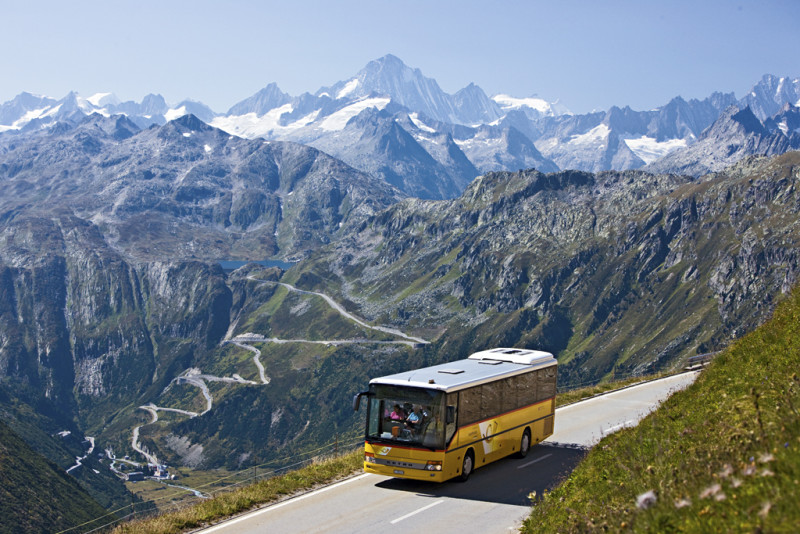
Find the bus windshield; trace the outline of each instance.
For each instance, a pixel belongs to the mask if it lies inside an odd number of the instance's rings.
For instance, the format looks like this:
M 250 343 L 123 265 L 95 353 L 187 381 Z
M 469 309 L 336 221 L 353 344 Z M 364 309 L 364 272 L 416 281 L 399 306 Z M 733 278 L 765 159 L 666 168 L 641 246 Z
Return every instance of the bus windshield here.
M 367 438 L 400 443 L 407 445 L 417 445 L 434 449 L 443 449 L 445 422 L 444 404 L 445 396 L 443 392 L 429 389 L 373 384 L 370 388 L 369 406 L 367 416 Z

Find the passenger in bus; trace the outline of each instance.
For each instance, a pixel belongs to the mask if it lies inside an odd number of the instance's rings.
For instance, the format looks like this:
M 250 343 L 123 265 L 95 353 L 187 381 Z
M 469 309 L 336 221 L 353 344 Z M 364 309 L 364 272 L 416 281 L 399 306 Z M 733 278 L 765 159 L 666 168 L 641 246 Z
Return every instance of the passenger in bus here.
M 405 412 L 400 405 L 396 403 L 393 408 L 393 410 L 390 415 L 390 419 L 393 421 L 403 422 L 406 418 Z
M 411 412 L 405 420 L 406 426 L 408 429 L 412 430 L 412 432 L 417 430 L 421 427 L 422 419 L 422 411 L 421 407 L 417 405 L 418 406 L 414 406 Z

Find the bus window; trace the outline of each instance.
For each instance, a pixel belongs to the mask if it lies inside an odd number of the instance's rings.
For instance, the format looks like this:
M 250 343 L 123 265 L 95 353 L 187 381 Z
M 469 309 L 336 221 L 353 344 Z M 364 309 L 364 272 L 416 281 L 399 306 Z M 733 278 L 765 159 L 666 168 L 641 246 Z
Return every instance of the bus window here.
M 502 390 L 502 399 L 501 412 L 506 413 L 515 410 L 520 406 L 517 403 L 517 377 L 513 376 L 501 381 L 499 384 Z
M 462 426 L 468 424 L 481 420 L 481 386 L 477 386 L 472 388 L 467 389 L 460 392 L 460 400 L 459 404 L 460 410 L 458 424 Z
M 406 388 L 388 385 L 379 385 L 372 388 L 367 419 L 367 438 L 435 448 L 443 448 L 445 414 L 444 413 L 444 394 L 439 391 L 420 388 Z M 435 422 L 440 426 L 438 434 Z
M 458 410 L 457 406 L 458 400 L 458 393 L 451 393 L 446 395 L 446 403 L 447 417 L 446 421 L 445 444 L 449 444 L 455 433 L 457 427 L 458 415 Z
M 556 392 L 556 372 L 554 368 L 547 368 L 540 370 L 536 373 L 538 378 L 538 400 L 546 399 L 555 396 Z
M 486 419 L 502 413 L 502 385 L 504 381 L 496 381 L 496 382 L 484 384 L 481 388 L 482 395 L 481 398 L 481 415 L 480 419 Z
M 531 372 L 516 376 L 517 382 L 517 398 L 519 406 L 525 406 L 533 404 L 538 401 L 537 394 L 537 372 Z

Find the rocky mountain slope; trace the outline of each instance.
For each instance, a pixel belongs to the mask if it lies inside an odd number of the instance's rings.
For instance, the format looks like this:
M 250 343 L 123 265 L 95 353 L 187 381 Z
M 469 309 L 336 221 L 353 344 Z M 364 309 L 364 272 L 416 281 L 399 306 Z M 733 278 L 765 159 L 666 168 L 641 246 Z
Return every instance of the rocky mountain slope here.
M 780 77 L 766 73 L 739 102 L 739 108 L 749 107 L 759 120 L 763 121 L 777 113 L 788 103 L 796 107 L 800 105 L 800 78 Z
M 710 127 L 703 131 L 696 143 L 674 151 L 644 168 L 651 172 L 671 172 L 698 176 L 711 172 L 719 171 L 750 155 L 772 156 L 800 148 L 800 125 L 798 108 L 787 103 L 782 110 L 762 123 L 748 107 L 740 110 L 737 106 L 730 106 Z
M 123 116 L 107 118 L 94 114 L 76 124 L 68 123 L 27 136 L 16 136 L 0 142 L 0 180 L 6 193 L 0 200 L 0 208 L 8 222 L 22 214 L 61 211 L 75 215 L 100 231 L 111 244 L 133 258 L 163 260 L 183 258 L 224 259 L 262 259 L 282 254 L 297 257 L 327 241 L 348 222 L 362 218 L 388 206 L 402 196 L 388 184 L 357 171 L 316 150 L 296 144 L 239 139 L 211 127 L 191 115 L 141 131 Z
M 342 297 L 356 304 L 365 316 L 438 335 L 441 354 L 461 354 L 474 346 L 516 345 L 548 348 L 560 356 L 565 381 L 600 377 L 610 372 L 639 372 L 672 366 L 688 355 L 715 350 L 730 338 L 758 323 L 774 298 L 789 290 L 797 278 L 800 240 L 795 230 L 799 154 L 794 151 L 776 159 L 749 159 L 725 171 L 698 179 L 629 171 L 593 174 L 569 171 L 545 175 L 534 171 L 489 174 L 476 180 L 458 200 L 443 202 L 403 201 L 360 227 L 359 231 L 321 251 L 294 276 L 299 283 L 325 279 L 327 288 L 341 288 Z

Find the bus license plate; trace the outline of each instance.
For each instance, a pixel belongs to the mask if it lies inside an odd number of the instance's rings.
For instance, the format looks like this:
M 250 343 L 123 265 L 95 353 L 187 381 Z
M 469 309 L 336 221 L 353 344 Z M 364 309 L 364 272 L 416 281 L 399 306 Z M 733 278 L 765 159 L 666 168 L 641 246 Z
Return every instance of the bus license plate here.
M 394 469 L 393 472 L 395 474 L 400 474 L 400 475 L 404 474 L 404 470 Z

